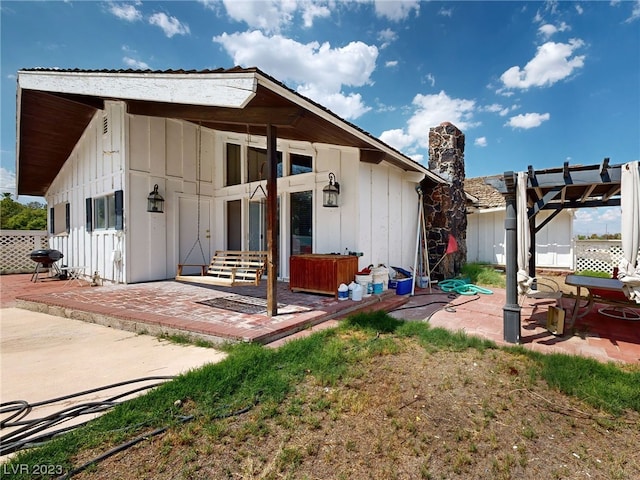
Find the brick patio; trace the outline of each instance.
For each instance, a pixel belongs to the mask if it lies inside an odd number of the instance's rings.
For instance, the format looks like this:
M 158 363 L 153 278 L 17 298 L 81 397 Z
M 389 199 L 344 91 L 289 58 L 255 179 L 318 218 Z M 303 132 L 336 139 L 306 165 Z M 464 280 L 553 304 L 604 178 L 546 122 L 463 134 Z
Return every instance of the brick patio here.
M 278 284 L 278 315 L 272 318 L 260 313 L 244 314 L 203 305 L 196 302 L 235 295 L 266 299 L 266 286 L 225 288 L 165 281 L 128 285 L 89 287 L 87 281 L 81 286 L 54 279 L 44 279 L 35 283 L 30 281 L 31 274 L 0 276 L 1 308 L 16 306 L 107 325 L 128 330 L 153 334 L 174 333 L 216 341 L 252 341 L 276 346 L 287 340 L 321 328 L 333 326 L 354 311 L 384 309 L 397 318 L 419 321 L 428 320 L 432 326 L 479 336 L 504 345 L 502 310 L 505 303 L 505 291 L 493 288 L 493 294 L 473 297 L 449 295 L 438 290 L 417 289 L 414 297 L 395 295 L 392 289 L 383 295 L 366 298 L 361 302 L 339 301 L 330 296 L 290 292 L 286 283 Z M 543 301 L 536 305 L 527 303 L 522 309 L 521 343 L 526 348 L 546 353 L 556 352 L 583 355 L 603 361 L 613 361 L 640 364 L 640 322 L 611 319 L 598 314 L 597 310 L 576 322 L 574 335 L 554 336 L 546 328 L 546 306 Z

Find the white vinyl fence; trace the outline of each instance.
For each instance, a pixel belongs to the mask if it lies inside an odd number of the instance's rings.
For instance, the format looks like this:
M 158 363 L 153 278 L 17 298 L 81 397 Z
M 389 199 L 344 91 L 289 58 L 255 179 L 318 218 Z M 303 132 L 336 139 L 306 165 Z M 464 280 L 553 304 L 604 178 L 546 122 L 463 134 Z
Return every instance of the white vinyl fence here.
M 44 230 L 0 230 L 0 274 L 21 273 L 30 273 L 34 271 L 36 264 L 29 258 L 29 254 L 34 250 L 39 249 L 45 249 L 49 248 L 48 241 L 48 232 Z

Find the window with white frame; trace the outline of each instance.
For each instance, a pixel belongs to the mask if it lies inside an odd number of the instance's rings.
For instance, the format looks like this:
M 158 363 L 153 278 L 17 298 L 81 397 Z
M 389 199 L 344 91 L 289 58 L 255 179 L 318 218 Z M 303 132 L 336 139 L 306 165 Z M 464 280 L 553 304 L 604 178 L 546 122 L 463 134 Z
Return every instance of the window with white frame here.
M 227 143 L 225 152 L 226 156 L 225 161 L 225 186 L 229 186 L 238 185 L 244 183 L 266 180 L 267 174 L 266 168 L 267 164 L 267 150 L 263 148 L 253 147 L 244 147 L 246 153 L 243 165 L 242 145 Z M 276 175 L 278 179 L 284 176 L 296 175 L 313 172 L 313 156 L 300 153 L 289 153 L 287 157 L 288 161 L 285 164 L 285 156 L 282 151 L 276 151 Z
M 228 143 L 226 146 L 226 171 L 225 186 L 237 185 L 241 183 L 241 149 L 240 145 Z
M 105 196 L 99 197 L 93 199 L 93 229 L 114 229 L 116 226 L 116 209 L 115 194 L 110 194 Z
M 267 161 L 267 150 L 253 147 L 249 147 L 247 156 L 248 162 L 248 182 L 263 180 L 265 180 L 267 175 L 266 165 Z M 283 156 L 281 151 L 276 152 L 277 158 L 277 176 L 278 178 L 283 176 L 282 166 Z

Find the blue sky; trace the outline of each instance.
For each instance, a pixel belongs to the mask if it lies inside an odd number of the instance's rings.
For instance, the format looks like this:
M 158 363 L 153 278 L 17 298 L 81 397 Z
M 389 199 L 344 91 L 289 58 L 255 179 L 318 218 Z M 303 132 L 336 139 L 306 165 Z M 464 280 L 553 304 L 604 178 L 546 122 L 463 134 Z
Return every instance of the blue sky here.
M 183 1 L 87 2 L 83 1 L 1 2 L 1 138 L 0 189 L 11 192 L 15 175 L 15 109 L 16 73 L 20 68 L 141 69 L 201 69 L 256 66 L 306 96 L 318 102 L 411 157 L 426 164 L 429 128 L 450 120 L 466 134 L 466 176 L 472 177 L 524 170 L 530 165 L 540 169 L 570 164 L 594 164 L 609 156 L 614 164 L 640 159 L 640 1 L 564 2 L 460 2 L 292 0 L 282 1 L 201 0 Z M 619 231 L 619 209 L 585 209 L 579 212 L 576 234 Z

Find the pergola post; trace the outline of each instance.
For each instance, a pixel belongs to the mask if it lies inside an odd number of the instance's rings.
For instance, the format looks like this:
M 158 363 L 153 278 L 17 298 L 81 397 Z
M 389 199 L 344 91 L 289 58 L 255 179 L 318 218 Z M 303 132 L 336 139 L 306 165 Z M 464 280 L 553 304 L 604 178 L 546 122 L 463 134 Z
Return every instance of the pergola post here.
M 268 255 L 267 256 L 267 315 L 270 317 L 277 315 L 277 281 L 279 257 L 277 238 L 278 227 L 277 220 L 277 128 L 270 124 L 267 127 L 267 190 L 266 207 L 267 221 L 266 230 Z
M 504 180 L 507 191 L 505 195 L 506 207 L 506 216 L 505 220 L 506 240 L 505 262 L 506 268 L 506 302 L 503 308 L 503 339 L 507 342 L 516 344 L 520 343 L 521 331 L 521 309 L 518 303 L 517 282 L 517 247 L 517 217 L 516 194 L 516 176 L 514 172 L 505 172 L 504 176 Z

